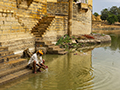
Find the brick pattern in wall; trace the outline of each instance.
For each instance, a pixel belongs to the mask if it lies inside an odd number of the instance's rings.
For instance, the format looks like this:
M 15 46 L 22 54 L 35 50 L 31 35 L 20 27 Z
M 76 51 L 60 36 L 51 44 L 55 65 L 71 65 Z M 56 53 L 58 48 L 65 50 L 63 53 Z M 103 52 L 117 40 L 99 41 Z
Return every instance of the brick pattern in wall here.
M 51 23 L 46 32 L 44 35 L 43 39 L 47 41 L 56 41 L 62 36 L 66 34 L 67 34 L 67 25 L 68 21 L 67 23 L 67 17 L 65 16 L 55 16 L 55 18 Z
M 0 2 L 0 11 L 8 11 L 10 10 L 14 12 L 14 14 L 15 18 L 19 20 L 19 23 L 23 26 L 24 26 L 25 29 L 29 29 L 26 31 L 30 31 L 35 25 L 35 24 L 39 23 L 37 22 L 39 18 L 40 20 L 45 14 L 46 16 L 47 11 L 46 10 L 46 5 L 45 1 L 47 0 L 41 0 L 43 1 L 38 0 L 41 2 L 36 2 L 36 0 L 28 0 L 32 2 L 29 3 L 29 1 L 27 4 L 26 0 L 19 0 L 21 3 L 18 5 L 16 1 L 17 0 L 3 0 L 1 1 Z M 23 8 L 26 6 L 27 6 L 27 8 Z
M 9 12 L 2 10 L 0 12 L 0 39 L 2 40 L 16 38 L 13 36 L 16 36 L 16 33 L 20 33 L 25 32 L 25 30 L 20 24 L 18 21 L 14 16 L 13 11 L 12 13 L 9 9 Z
M 85 11 L 83 10 L 82 12 L 82 9 L 80 9 L 79 5 L 75 4 L 74 2 L 73 5 L 73 22 L 72 27 L 73 25 L 72 29 L 72 33 L 73 35 L 86 34 L 90 34 L 91 32 L 91 9 L 87 8 L 89 9 Z M 48 12 L 53 14 L 54 15 L 58 15 L 63 16 L 63 15 L 67 16 L 68 14 L 68 9 L 69 5 L 68 7 L 68 1 L 66 0 L 58 0 L 58 2 L 56 3 L 48 2 L 47 6 L 47 10 Z M 53 9 L 54 7 L 54 11 Z
M 19 5 L 18 7 L 17 4 L 16 0 L 1 0 L 0 3 L 0 42 L 2 46 L 8 46 L 10 51 L 11 50 L 12 50 L 16 52 L 16 51 L 20 51 L 25 49 L 28 48 L 34 48 L 34 42 L 35 44 L 34 40 L 35 40 L 33 35 L 29 34 L 32 28 L 37 24 L 39 19 L 45 15 L 46 15 L 46 3 L 44 2 L 42 2 L 47 0 L 43 0 L 40 2 L 39 2 L 35 0 L 33 1 L 34 0 L 30 0 L 28 1 L 32 1 L 34 2 L 30 2 L 29 5 L 25 1 L 27 0 L 20 0 L 22 1 Z M 26 41 L 27 40 L 29 41 Z

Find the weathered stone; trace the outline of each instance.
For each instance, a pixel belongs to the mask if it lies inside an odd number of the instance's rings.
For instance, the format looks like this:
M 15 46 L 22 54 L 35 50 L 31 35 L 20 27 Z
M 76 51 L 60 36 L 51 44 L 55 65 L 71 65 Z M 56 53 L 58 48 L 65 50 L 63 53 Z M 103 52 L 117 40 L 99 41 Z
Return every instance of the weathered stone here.
M 72 43 L 76 43 L 76 41 L 74 40 L 72 40 Z

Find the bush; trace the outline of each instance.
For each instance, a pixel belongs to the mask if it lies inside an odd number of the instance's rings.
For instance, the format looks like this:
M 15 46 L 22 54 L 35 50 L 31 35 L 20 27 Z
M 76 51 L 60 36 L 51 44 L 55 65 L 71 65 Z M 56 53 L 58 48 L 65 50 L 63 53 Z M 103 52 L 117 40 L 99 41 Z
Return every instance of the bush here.
M 64 48 L 69 48 L 69 43 L 71 42 L 71 38 L 67 35 L 65 35 L 59 39 L 56 44 L 57 45 L 59 45 Z
M 118 22 L 120 22 L 120 13 L 118 16 L 117 14 Z
M 107 19 L 107 20 L 109 24 L 113 24 L 118 21 L 118 19 L 116 15 L 109 15 Z
M 96 12 L 95 11 L 94 16 L 98 17 L 96 16 L 98 16 L 100 15 Z

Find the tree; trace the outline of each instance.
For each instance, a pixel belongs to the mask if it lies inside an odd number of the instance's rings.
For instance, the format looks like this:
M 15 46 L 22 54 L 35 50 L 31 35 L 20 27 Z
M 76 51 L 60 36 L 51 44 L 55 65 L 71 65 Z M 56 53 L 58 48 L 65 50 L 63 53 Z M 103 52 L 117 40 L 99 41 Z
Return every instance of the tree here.
M 101 13 L 101 19 L 103 20 L 107 20 L 109 13 L 108 9 L 106 8 L 102 10 Z
M 120 6 L 118 9 L 118 14 L 120 14 Z
M 112 14 L 108 16 L 107 20 L 109 24 L 113 24 L 118 21 L 117 16 L 113 14 Z
M 93 15 L 97 17 L 99 15 L 96 11 Z
M 120 22 L 120 13 L 118 16 L 117 14 L 118 22 Z
M 110 8 L 110 13 L 116 15 L 118 15 L 119 10 L 120 9 L 116 7 L 118 6 L 114 6 Z

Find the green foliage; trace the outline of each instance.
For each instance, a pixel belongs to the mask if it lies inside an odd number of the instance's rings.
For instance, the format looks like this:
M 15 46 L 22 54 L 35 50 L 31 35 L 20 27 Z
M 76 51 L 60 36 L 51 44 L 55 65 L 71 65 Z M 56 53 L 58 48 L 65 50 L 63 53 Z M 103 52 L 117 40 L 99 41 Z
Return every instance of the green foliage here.
M 59 45 L 64 48 L 69 48 L 69 44 L 71 41 L 71 39 L 67 34 L 65 35 L 58 40 L 56 44 L 57 45 Z
M 101 13 L 101 19 L 103 20 L 107 20 L 109 13 L 108 9 L 106 8 L 102 10 Z
M 110 13 L 116 15 L 118 15 L 119 9 L 118 10 L 117 6 L 114 6 L 110 8 Z
M 99 17 L 99 15 L 96 11 L 93 15 L 97 17 L 98 15 Z
M 120 13 L 118 16 L 117 14 L 118 22 L 120 22 Z
M 101 11 L 101 19 L 103 20 L 107 20 L 109 24 L 112 24 L 118 21 L 120 22 L 120 6 L 119 8 L 116 6 L 112 6 L 109 10 L 106 8 Z
M 112 24 L 118 21 L 117 16 L 115 15 L 109 15 L 107 19 L 108 23 L 111 24 Z

